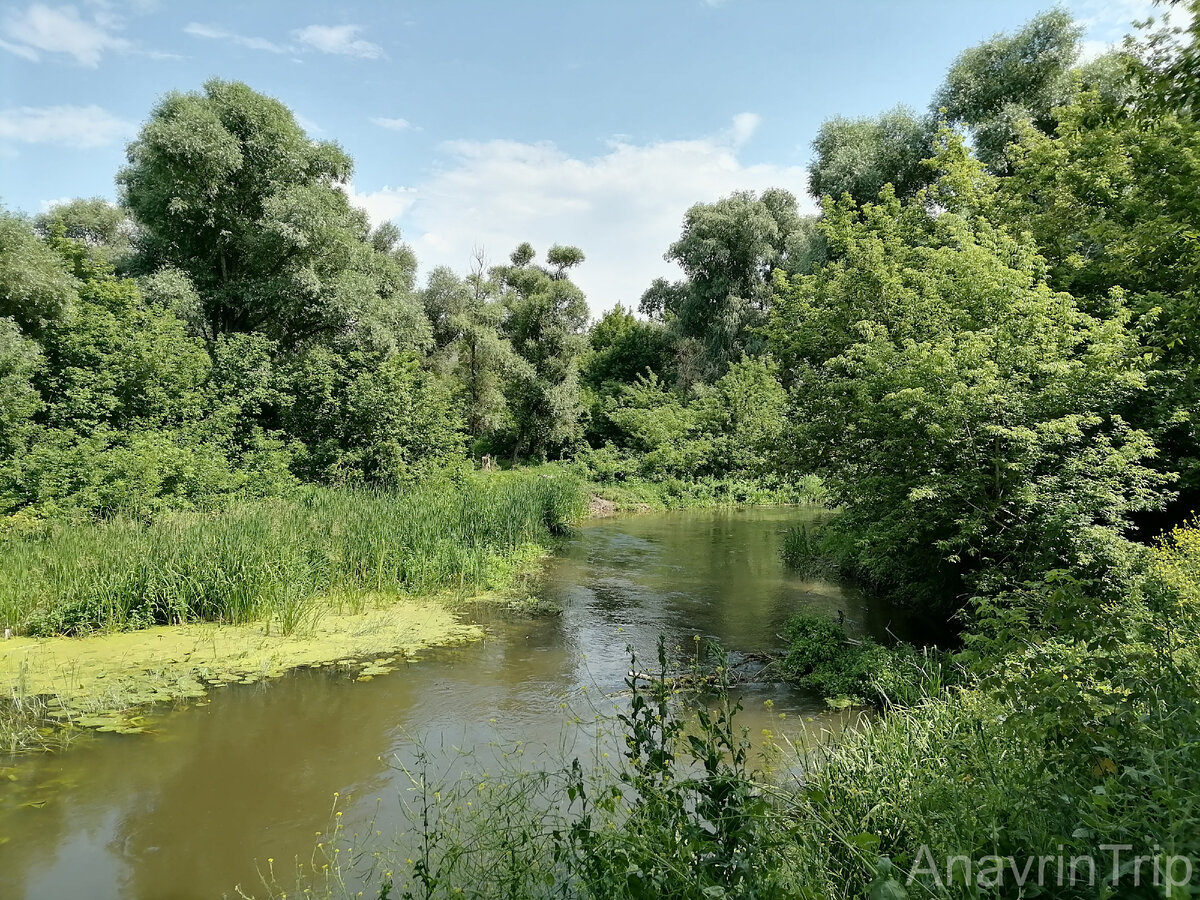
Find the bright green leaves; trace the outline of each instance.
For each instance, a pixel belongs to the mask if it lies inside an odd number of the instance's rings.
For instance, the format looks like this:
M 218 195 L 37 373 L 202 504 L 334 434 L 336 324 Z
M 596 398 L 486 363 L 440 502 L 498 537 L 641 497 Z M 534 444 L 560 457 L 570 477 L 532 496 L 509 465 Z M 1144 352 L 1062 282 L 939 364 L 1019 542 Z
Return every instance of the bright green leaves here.
M 1122 524 L 1131 511 L 1153 506 L 1163 482 L 1142 464 L 1155 451 L 1146 436 L 1120 420 L 1122 407 L 1145 388 L 1145 363 L 1119 304 L 1107 321 L 1085 314 L 1069 295 L 1053 292 L 1043 281 L 1044 265 L 1032 246 L 982 216 L 994 187 L 964 156 L 936 187 L 952 207 L 931 215 L 921 198 L 905 205 L 885 193 L 880 203 L 859 209 L 849 202 L 827 205 L 823 224 L 831 262 L 811 275 L 781 282 L 768 334 L 793 390 L 798 470 L 819 472 L 846 511 L 841 525 L 852 538 L 851 563 L 880 585 L 905 591 L 935 605 L 953 603 L 959 592 L 983 575 L 1019 580 L 1059 562 L 1077 563 L 1085 556 L 1084 537 L 1092 524 Z

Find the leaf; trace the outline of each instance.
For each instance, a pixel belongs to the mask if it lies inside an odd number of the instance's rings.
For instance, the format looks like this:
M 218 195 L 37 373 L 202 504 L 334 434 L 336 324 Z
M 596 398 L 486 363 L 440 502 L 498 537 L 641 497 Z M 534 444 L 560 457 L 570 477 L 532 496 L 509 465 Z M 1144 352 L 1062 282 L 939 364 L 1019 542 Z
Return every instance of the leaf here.
M 878 849 L 880 842 L 879 836 L 869 833 L 860 833 L 849 838 L 849 843 L 858 848 L 867 851 L 872 852 Z
M 876 881 L 870 886 L 868 896 L 870 900 L 906 900 L 909 896 L 905 888 L 892 877 L 882 881 Z

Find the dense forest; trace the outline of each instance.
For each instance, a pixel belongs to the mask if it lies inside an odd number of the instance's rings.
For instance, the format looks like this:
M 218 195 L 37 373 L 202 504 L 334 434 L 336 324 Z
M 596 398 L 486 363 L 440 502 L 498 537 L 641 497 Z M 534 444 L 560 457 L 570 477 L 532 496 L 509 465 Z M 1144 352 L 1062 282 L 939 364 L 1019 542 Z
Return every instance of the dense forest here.
M 873 118 L 828 120 L 814 141 L 810 188 L 822 211 L 805 217 L 788 191 L 743 192 L 691 207 L 666 255 L 684 276 L 647 285 L 637 311 L 618 306 L 595 321 L 571 275 L 584 250 L 523 244 L 497 265 L 480 255 L 465 274 L 437 268 L 418 286 L 415 257 L 392 224 L 372 227 L 343 191 L 353 162 L 337 144 L 309 139 L 286 107 L 242 84 L 213 79 L 199 91 L 166 95 L 129 147 L 117 204 L 79 199 L 35 217 L 0 214 L 0 533 L 10 559 L 33 559 L 71 528 L 101 530 L 117 520 L 152 530 L 165 517 L 321 490 L 372 488 L 374 498 L 469 480 L 485 456 L 507 467 L 548 461 L 601 488 L 652 484 L 676 496 L 739 497 L 764 488 L 785 500 L 818 477 L 835 516 L 820 533 L 796 535 L 794 565 L 828 565 L 914 610 L 953 640 L 936 652 L 844 645 L 830 623 L 796 622 L 790 676 L 882 706 L 884 718 L 828 753 L 798 792 L 764 801 L 728 733 L 706 719 L 701 737 L 684 742 L 664 703 L 634 705 L 625 803 L 585 809 L 570 827 L 454 857 L 459 880 L 437 881 L 426 858 L 419 897 L 504 877 L 506 896 L 1023 896 L 1012 879 L 997 887 L 912 868 L 926 857 L 1106 856 L 1105 845 L 1134 846 L 1157 866 L 1198 861 L 1173 888 L 1124 868 L 1112 882 L 1053 887 L 1049 896 L 1186 896 L 1200 874 L 1200 533 L 1191 517 L 1200 494 L 1200 19 L 1175 32 L 1147 28 L 1118 51 L 1082 62 L 1080 27 L 1055 10 L 960 54 L 924 112 L 898 107 Z M 54 617 L 13 598 L 14 629 L 87 630 L 116 620 Z M 675 774 L 653 735 L 678 740 L 708 779 Z M 161 604 L 146 622 L 199 614 Z

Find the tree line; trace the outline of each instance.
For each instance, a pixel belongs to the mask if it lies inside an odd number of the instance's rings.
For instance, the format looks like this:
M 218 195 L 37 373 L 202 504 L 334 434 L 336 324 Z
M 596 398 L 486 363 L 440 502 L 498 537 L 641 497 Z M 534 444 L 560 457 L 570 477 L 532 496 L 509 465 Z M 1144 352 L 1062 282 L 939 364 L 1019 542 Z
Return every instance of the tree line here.
M 195 92 L 169 94 L 151 111 L 117 176 L 120 203 L 74 200 L 33 218 L 0 214 L 0 513 L 29 518 L 154 512 L 284 492 L 297 483 L 404 485 L 486 454 L 514 462 L 570 459 L 599 481 L 821 476 L 843 513 L 825 544 L 844 566 L 879 586 L 936 606 L 997 583 L 1012 585 L 1055 566 L 1096 567 L 1115 537 L 1178 518 L 1200 491 L 1195 204 L 1198 136 L 1192 105 L 1190 34 L 1149 33 L 1120 50 L 1080 64 L 1081 30 L 1064 11 L 1052 11 L 960 54 L 922 115 L 900 107 L 873 118 L 828 120 L 815 139 L 810 189 L 822 202 L 820 214 L 805 217 L 788 191 L 742 192 L 691 207 L 666 255 L 684 275 L 648 285 L 636 314 L 620 305 L 590 324 L 586 298 L 570 276 L 585 255 L 578 247 L 521 245 L 499 266 L 478 255 L 465 274 L 438 267 L 418 286 L 415 256 L 390 222 L 374 228 L 343 192 L 353 161 L 336 143 L 309 139 L 286 107 L 243 84 L 214 79 Z

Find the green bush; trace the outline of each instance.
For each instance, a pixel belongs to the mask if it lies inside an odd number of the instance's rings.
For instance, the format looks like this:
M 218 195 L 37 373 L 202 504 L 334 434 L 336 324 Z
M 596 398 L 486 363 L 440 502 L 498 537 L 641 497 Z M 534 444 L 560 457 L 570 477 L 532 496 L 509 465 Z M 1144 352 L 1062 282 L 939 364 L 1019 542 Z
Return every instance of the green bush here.
M 789 618 L 785 631 L 789 647 L 780 669 L 785 678 L 803 687 L 816 691 L 836 705 L 851 703 L 872 705 L 882 708 L 915 704 L 937 694 L 960 678 L 944 653 L 929 648 L 919 649 L 907 644 L 885 647 L 869 638 L 854 641 L 848 637 L 842 625 L 823 616 L 797 615 Z

